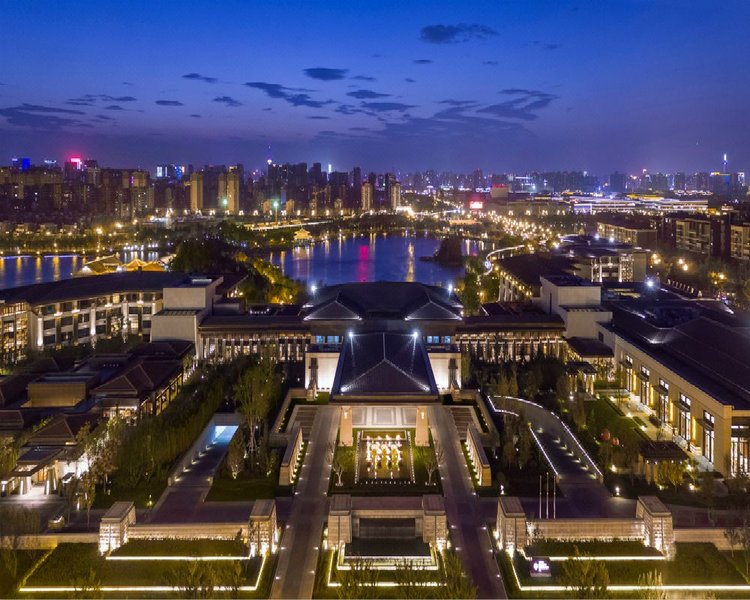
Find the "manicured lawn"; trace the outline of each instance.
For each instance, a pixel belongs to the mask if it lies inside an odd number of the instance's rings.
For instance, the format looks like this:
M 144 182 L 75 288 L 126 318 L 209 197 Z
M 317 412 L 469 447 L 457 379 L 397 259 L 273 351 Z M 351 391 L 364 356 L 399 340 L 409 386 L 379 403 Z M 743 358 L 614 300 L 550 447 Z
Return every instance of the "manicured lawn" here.
M 94 570 L 97 579 L 104 585 L 144 585 L 172 585 L 175 571 L 180 568 L 180 561 L 109 561 L 99 555 L 96 544 L 61 544 L 41 564 L 25 583 L 30 586 L 55 586 L 78 585 L 88 577 L 90 568 Z M 216 573 L 217 585 L 229 584 L 231 580 L 230 571 L 237 562 L 242 566 L 245 584 L 254 584 L 261 562 L 260 558 L 239 561 L 205 561 L 206 565 Z
M 208 539 L 190 540 L 164 539 L 166 540 L 131 540 L 113 552 L 113 556 L 188 556 L 192 557 L 207 556 L 248 556 L 248 549 L 244 543 L 232 540 L 212 540 Z
M 152 506 L 156 503 L 167 486 L 167 473 L 162 476 L 156 476 L 147 482 L 141 482 L 136 486 L 128 488 L 122 488 L 118 486 L 112 487 L 106 495 L 99 487 L 95 496 L 93 508 L 110 508 L 115 501 L 134 501 L 136 508 L 150 508 L 149 501 Z
M 607 561 L 606 566 L 611 584 L 633 585 L 638 584 L 638 577 L 654 571 L 661 573 L 664 585 L 695 585 L 726 584 L 743 585 L 747 583 L 744 577 L 730 561 L 710 543 L 677 543 L 676 548 L 676 555 L 673 560 L 665 561 L 634 560 L 630 561 Z M 529 562 L 517 553 L 514 559 L 517 572 L 522 584 L 527 586 L 549 584 L 558 586 L 563 562 L 551 562 L 553 579 L 538 580 L 530 577 Z M 605 555 L 600 547 L 596 554 Z
M 205 501 L 242 501 L 273 498 L 277 496 L 287 496 L 292 494 L 293 488 L 278 485 L 279 473 L 279 465 L 269 476 L 245 471 L 241 472 L 235 480 L 226 468 L 226 457 L 215 474 L 212 485 Z
M 591 541 L 571 542 L 556 540 L 541 540 L 526 548 L 525 553 L 529 556 L 549 557 L 554 556 L 572 556 L 576 546 L 580 553 L 592 556 L 661 556 L 660 552 L 653 548 L 649 547 L 638 541 L 632 540 L 615 540 L 610 542 L 600 541 Z

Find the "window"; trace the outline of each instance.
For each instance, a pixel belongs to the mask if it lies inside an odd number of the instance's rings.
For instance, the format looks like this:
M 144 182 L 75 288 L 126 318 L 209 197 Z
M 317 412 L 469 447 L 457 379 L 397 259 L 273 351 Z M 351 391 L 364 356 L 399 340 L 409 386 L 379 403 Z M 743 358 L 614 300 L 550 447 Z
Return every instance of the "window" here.
M 714 461 L 714 442 L 715 438 L 714 425 L 714 415 L 704 410 L 703 417 L 703 427 L 704 431 L 703 448 L 703 456 L 707 458 L 712 464 Z
M 688 442 L 690 441 L 690 406 L 691 402 L 689 398 L 683 394 L 679 394 L 678 434 Z
M 669 384 L 662 379 L 659 379 L 659 384 L 657 389 L 658 395 L 658 417 L 662 423 L 666 423 L 670 421 L 669 408 Z
M 747 474 L 749 466 L 748 461 L 750 454 L 750 426 L 746 425 L 732 425 L 731 442 L 731 471 L 733 475 Z
M 451 342 L 451 336 L 444 336 L 443 341 L 443 343 L 448 344 L 452 343 Z
M 651 403 L 650 392 L 649 380 L 650 376 L 650 372 L 647 368 L 642 366 L 640 372 L 639 392 L 641 403 L 642 403 L 650 407 Z
M 315 336 L 315 343 L 318 344 L 323 344 L 325 340 L 324 336 L 320 335 L 316 335 L 318 336 Z

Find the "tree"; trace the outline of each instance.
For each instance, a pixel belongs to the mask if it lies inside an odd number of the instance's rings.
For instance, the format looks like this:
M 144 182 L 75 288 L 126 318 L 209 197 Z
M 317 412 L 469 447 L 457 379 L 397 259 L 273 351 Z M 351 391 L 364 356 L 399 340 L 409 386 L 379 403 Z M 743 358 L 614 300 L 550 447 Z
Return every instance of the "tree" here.
M 440 570 L 440 585 L 438 589 L 438 597 L 448 599 L 467 599 L 476 598 L 476 588 L 467 577 L 463 570 L 463 566 L 459 557 L 455 552 L 449 551 L 445 551 L 442 555 Z
M 745 564 L 745 573 L 750 575 L 750 521 L 746 514 L 739 532 L 739 543 L 742 551 Z
M 557 378 L 555 385 L 556 396 L 557 396 L 560 406 L 564 406 L 568 403 L 570 394 L 570 388 L 568 376 L 562 372 Z
M 508 431 L 505 435 L 502 452 L 502 459 L 504 464 L 509 468 L 516 464 L 516 450 L 514 442 L 513 435 Z
M 18 457 L 18 449 L 13 439 L 3 438 L 0 441 L 0 480 L 6 480 L 15 467 Z
M 78 578 L 73 581 L 74 593 L 71 598 L 98 599 L 103 597 L 101 586 L 101 580 L 93 567 L 89 567 L 87 574 Z
M 244 418 L 247 435 L 246 440 L 248 451 L 253 460 L 253 467 L 255 467 L 256 454 L 265 430 L 265 421 L 276 399 L 278 381 L 275 366 L 269 356 L 263 356 L 259 361 L 248 368 L 241 374 L 234 390 L 236 403 L 240 412 Z
M 734 548 L 741 543 L 741 529 L 734 525 L 729 525 L 724 531 L 724 536 L 728 543 L 729 543 L 732 556 L 734 556 Z
M 669 596 L 668 592 L 663 589 L 663 585 L 662 574 L 658 571 L 650 571 L 646 573 L 638 576 L 638 584 L 641 588 L 638 593 L 638 597 L 643 600 L 667 600 Z
M 238 428 L 230 443 L 227 452 L 227 458 L 226 460 L 232 479 L 237 479 L 238 476 L 244 468 L 245 454 L 245 442 L 243 438 L 242 430 Z
M 217 574 L 215 564 L 209 561 L 202 561 L 195 560 L 191 561 L 180 561 L 169 573 L 166 581 L 178 591 L 178 597 L 185 598 L 208 598 L 213 597 L 215 588 L 217 581 Z
M 413 561 L 404 559 L 398 562 L 393 576 L 396 584 L 397 597 L 406 600 L 414 600 L 423 597 L 424 590 L 423 581 L 420 575 L 422 569 L 416 566 Z
M 80 490 L 83 507 L 86 509 L 87 517 L 87 528 L 90 527 L 90 511 L 94 503 L 96 492 L 96 481 L 94 473 L 90 470 L 83 474 L 80 480 Z
M 341 452 L 337 452 L 336 443 L 331 443 L 328 447 L 329 453 L 331 454 L 332 460 L 331 466 L 332 472 L 337 476 L 336 487 L 343 487 L 343 481 L 342 477 L 346 467 L 344 459 Z
M 574 555 L 562 563 L 560 580 L 563 585 L 571 590 L 572 598 L 593 599 L 606 597 L 609 577 L 605 562 L 588 559 L 582 559 L 583 555 L 579 551 L 578 546 L 574 546 Z
M 9 506 L 0 506 L 0 540 L 4 541 L 5 550 L 0 553 L 7 570 L 15 580 L 18 567 L 18 553 L 23 536 L 40 533 L 41 527 L 40 515 L 36 510 L 11 505 Z
M 524 374 L 523 381 L 523 392 L 525 397 L 530 400 L 533 400 L 537 394 L 539 390 L 539 384 L 536 376 L 533 370 L 529 370 Z
M 515 363 L 511 367 L 508 383 L 508 395 L 512 397 L 518 397 L 519 392 L 518 383 L 518 378 L 517 369 Z
M 367 599 L 377 597 L 377 591 L 378 571 L 374 569 L 370 560 L 358 559 L 351 561 L 349 570 L 339 570 L 339 578 L 338 597 L 344 599 Z
M 428 477 L 427 486 L 433 486 L 432 480 L 435 473 L 438 469 L 444 458 L 444 454 L 441 446 L 436 443 L 434 447 L 434 452 L 430 452 L 427 448 L 424 464 L 427 471 Z
M 518 460 L 519 468 L 524 469 L 531 459 L 533 440 L 529 426 L 523 415 L 520 415 L 520 422 L 518 432 Z

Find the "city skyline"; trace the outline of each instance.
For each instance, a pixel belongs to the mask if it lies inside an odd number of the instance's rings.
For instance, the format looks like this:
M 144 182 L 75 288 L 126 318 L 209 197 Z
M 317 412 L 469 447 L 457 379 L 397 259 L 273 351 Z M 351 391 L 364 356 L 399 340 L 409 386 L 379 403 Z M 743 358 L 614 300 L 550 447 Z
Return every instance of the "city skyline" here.
M 63 159 L 75 155 L 97 158 L 102 164 L 138 166 L 152 170 L 157 163 L 243 163 L 250 168 L 261 167 L 269 156 L 281 162 L 320 161 L 347 170 L 359 163 L 369 169 L 410 171 L 428 169 L 495 172 L 543 170 L 585 170 L 602 175 L 614 172 L 719 170 L 723 153 L 729 154 L 729 171 L 746 171 L 748 134 L 740 124 L 749 84 L 733 74 L 740 71 L 746 42 L 740 31 L 748 7 L 736 1 L 717 8 L 707 3 L 675 4 L 576 3 L 433 5 L 427 15 L 419 4 L 335 7 L 335 11 L 304 3 L 265 7 L 226 3 L 209 12 L 206 4 L 82 5 L 77 12 L 50 4 L 18 5 L 6 15 L 8 26 L 0 46 L 9 60 L 0 77 L 0 153 L 7 165 L 13 155 Z

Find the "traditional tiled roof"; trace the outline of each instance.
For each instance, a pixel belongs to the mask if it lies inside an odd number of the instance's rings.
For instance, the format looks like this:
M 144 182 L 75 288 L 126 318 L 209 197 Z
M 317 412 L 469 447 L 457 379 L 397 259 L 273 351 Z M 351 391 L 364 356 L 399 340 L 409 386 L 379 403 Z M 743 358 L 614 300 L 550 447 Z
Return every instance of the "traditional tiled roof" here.
M 427 355 L 421 337 L 409 334 L 388 332 L 349 334 L 342 349 L 331 393 L 336 396 L 418 395 L 437 395 L 437 389 Z
M 355 320 L 382 319 L 405 320 L 460 320 L 462 306 L 454 294 L 443 288 L 415 282 L 380 282 L 349 283 L 326 287 L 319 291 L 311 301 L 302 308 L 306 311 L 305 320 Z

